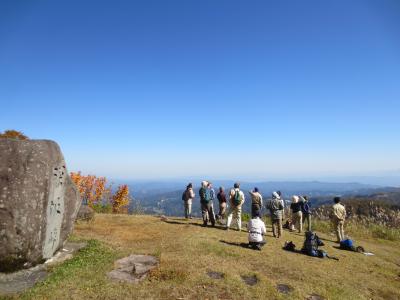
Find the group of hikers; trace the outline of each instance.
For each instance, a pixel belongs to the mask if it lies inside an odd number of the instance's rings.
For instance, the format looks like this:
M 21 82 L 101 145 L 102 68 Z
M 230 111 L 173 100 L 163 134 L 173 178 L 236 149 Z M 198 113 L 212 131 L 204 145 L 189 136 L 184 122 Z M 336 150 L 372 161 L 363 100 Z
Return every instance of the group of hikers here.
M 261 220 L 263 208 L 266 208 L 270 213 L 272 224 L 273 237 L 280 238 L 284 227 L 292 231 L 298 230 L 301 234 L 303 230 L 303 224 L 307 221 L 307 231 L 311 233 L 311 219 L 312 213 L 309 200 L 307 196 L 301 196 L 293 195 L 290 206 L 286 205 L 284 200 L 280 191 L 274 191 L 269 199 L 264 204 L 263 197 L 256 186 L 254 189 L 249 191 L 251 202 L 251 219 L 248 223 L 247 227 L 249 235 L 249 245 L 254 249 L 260 250 L 265 243 L 263 236 L 266 234 L 266 230 L 265 223 Z M 210 223 L 213 227 L 218 223 L 225 226 L 225 230 L 229 230 L 233 219 L 235 220 L 237 229 L 241 232 L 242 226 L 242 208 L 245 201 L 245 194 L 240 188 L 240 184 L 236 182 L 227 195 L 223 187 L 219 187 L 217 195 L 211 182 L 206 181 L 202 181 L 199 193 L 202 214 L 203 226 L 205 227 Z M 332 212 L 332 218 L 339 243 L 345 239 L 344 232 L 344 223 L 346 216 L 346 212 L 345 208 L 341 203 L 340 197 L 335 197 Z M 195 195 L 192 183 L 189 183 L 182 195 L 185 211 L 185 219 L 192 219 L 192 205 Z M 214 211 L 214 199 L 218 199 L 219 209 L 218 215 Z M 225 225 L 222 221 L 226 219 Z

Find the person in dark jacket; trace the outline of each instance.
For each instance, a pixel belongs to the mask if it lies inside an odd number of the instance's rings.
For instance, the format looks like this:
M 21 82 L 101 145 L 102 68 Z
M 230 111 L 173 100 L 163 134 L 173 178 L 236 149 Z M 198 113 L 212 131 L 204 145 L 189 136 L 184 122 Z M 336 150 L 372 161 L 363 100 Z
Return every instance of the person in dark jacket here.
M 199 191 L 200 201 L 202 213 L 203 221 L 203 226 L 207 226 L 208 222 L 210 221 L 212 226 L 215 226 L 215 218 L 213 206 L 214 191 L 213 191 L 211 183 L 206 182 L 208 181 L 202 181 L 202 186 Z
M 298 196 L 294 195 L 292 198 L 292 202 L 290 207 L 291 209 L 292 221 L 293 225 L 298 227 L 298 230 L 300 234 L 302 231 L 302 218 L 301 203 Z
M 301 206 L 302 214 L 302 218 L 303 226 L 306 220 L 307 220 L 307 230 L 310 231 L 311 231 L 311 211 L 310 204 L 309 200 L 307 196 L 300 196 Z
M 195 194 L 193 190 L 193 186 L 192 183 L 189 183 L 186 188 L 185 193 L 184 191 L 182 199 L 184 202 L 184 208 L 185 218 L 188 219 L 192 219 L 192 204 L 194 197 L 195 199 Z
M 225 192 L 223 187 L 220 187 L 218 192 L 217 197 L 219 204 L 219 212 L 217 216 L 217 218 L 218 222 L 222 222 L 220 221 L 225 218 L 226 214 L 227 201 Z

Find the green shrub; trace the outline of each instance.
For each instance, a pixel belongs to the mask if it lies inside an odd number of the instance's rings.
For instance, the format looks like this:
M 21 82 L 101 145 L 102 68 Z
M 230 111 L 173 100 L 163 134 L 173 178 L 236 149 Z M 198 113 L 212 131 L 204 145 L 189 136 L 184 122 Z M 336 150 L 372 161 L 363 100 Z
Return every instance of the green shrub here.
M 242 221 L 247 222 L 251 219 L 251 217 L 249 213 L 242 213 L 242 217 L 241 215 Z
M 95 203 L 97 204 L 93 204 L 93 208 L 96 213 L 108 213 L 106 214 L 112 213 L 112 206 L 111 204 L 107 204 Z

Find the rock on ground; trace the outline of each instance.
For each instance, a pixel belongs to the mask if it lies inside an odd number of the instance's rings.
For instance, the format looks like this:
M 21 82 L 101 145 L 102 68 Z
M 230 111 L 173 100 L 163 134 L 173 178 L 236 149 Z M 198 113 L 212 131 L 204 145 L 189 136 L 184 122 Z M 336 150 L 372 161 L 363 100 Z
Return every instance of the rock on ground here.
M 36 265 L 52 257 L 57 250 L 61 248 L 73 228 L 75 218 L 81 202 L 77 189 L 69 176 L 63 156 L 59 147 L 55 142 L 46 140 L 26 140 L 0 139 L 0 272 L 10 272 Z
M 157 267 L 158 263 L 158 259 L 152 256 L 142 255 L 131 255 L 115 262 L 115 269 L 107 274 L 108 278 L 114 281 L 133 283 L 138 283 L 146 278 L 149 271 Z

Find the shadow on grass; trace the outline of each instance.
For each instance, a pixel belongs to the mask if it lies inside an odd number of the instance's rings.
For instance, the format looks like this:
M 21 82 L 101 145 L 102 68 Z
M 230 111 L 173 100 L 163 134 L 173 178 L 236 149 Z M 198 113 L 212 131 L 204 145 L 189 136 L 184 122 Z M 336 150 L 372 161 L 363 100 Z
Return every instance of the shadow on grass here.
M 210 225 L 204 226 L 203 224 L 192 222 L 179 222 L 171 220 L 164 220 L 165 223 L 176 225 L 189 225 L 201 227 L 207 228 L 206 227 L 222 230 L 226 230 L 226 227 L 224 226 L 215 225 L 214 227 Z
M 224 240 L 220 240 L 221 243 L 226 244 L 231 246 L 235 246 L 247 249 L 252 250 L 249 246 L 249 244 L 247 243 L 230 242 Z

